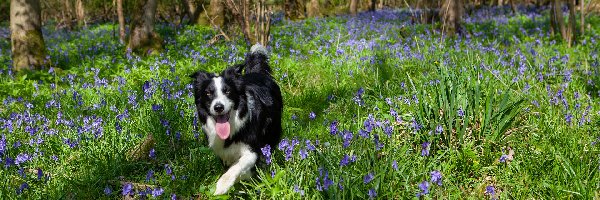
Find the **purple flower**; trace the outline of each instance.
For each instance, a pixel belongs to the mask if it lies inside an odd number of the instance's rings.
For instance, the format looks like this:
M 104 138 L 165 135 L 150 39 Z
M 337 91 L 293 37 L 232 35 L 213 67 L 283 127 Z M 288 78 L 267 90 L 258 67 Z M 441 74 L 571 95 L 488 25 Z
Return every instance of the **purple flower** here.
M 2 139 L 0 139 L 0 155 L 2 155 L 6 150 L 6 139 L 4 134 L 2 134 Z
M 149 157 L 153 159 L 156 159 L 155 149 L 153 147 L 149 152 Z
M 489 185 L 485 187 L 487 188 L 486 189 L 485 194 L 487 195 L 494 196 L 496 194 L 494 186 L 490 185 Z
M 16 191 L 17 195 L 18 195 L 22 194 L 24 190 L 29 188 L 29 187 L 28 183 L 24 182 L 25 183 L 22 183 L 18 189 Z
M 507 161 L 508 157 L 509 156 L 504 154 L 500 157 L 499 162 L 504 163 Z
M 266 145 L 264 146 L 266 147 L 261 148 L 261 153 L 262 151 L 263 156 L 265 156 L 267 165 L 269 165 L 271 162 L 271 148 L 269 144 L 268 144 Z
M 278 145 L 278 149 L 282 151 L 289 145 L 289 141 L 287 139 L 283 139 L 283 141 L 282 139 Z
M 572 120 L 573 116 L 573 115 L 569 113 L 565 115 L 565 119 L 567 123 L 567 124 L 571 125 Z
M 421 192 L 416 195 L 418 197 L 428 194 L 429 194 L 429 183 L 426 181 L 422 181 L 424 182 L 421 182 L 418 186 L 421 191 Z
M 372 188 L 368 190 L 368 193 L 369 199 L 374 199 L 377 195 L 377 194 L 374 188 Z
M 440 134 L 443 133 L 443 129 L 442 125 L 438 124 L 436 128 L 436 134 Z
M 434 183 L 439 184 L 437 185 L 442 186 L 442 176 L 441 172 L 436 170 L 437 171 L 433 171 L 429 174 L 431 174 L 431 182 Z
M 15 164 L 18 165 L 20 164 L 28 161 L 31 160 L 31 156 L 25 153 L 22 153 L 18 155 L 17 156 L 15 160 Z
M 171 175 L 172 173 L 172 169 L 169 164 L 166 164 L 164 165 L 165 169 L 167 175 Z
M 305 192 L 305 191 L 300 189 L 298 185 L 295 185 L 294 188 L 294 192 L 298 193 L 302 196 L 304 196 Z
M 305 150 L 307 149 L 300 149 L 299 152 L 301 160 L 305 159 L 308 155 L 307 151 Z
M 338 122 L 335 120 L 332 122 L 331 123 L 329 129 L 330 127 L 330 134 L 332 135 L 336 135 L 338 131 L 337 124 L 338 126 Z
M 161 196 L 163 194 L 164 190 L 163 188 L 157 187 L 159 188 L 155 188 L 152 192 L 152 196 L 155 197 Z
M 464 115 L 464 110 L 461 108 L 459 108 L 458 113 L 457 113 L 459 117 L 463 117 Z
M 122 189 L 122 194 L 123 196 L 127 196 L 133 194 L 133 185 L 130 183 L 128 183 L 124 185 Z
M 343 140 L 343 148 L 347 148 L 350 144 L 353 137 L 353 136 L 352 132 L 348 131 L 344 131 Z
M 176 194 L 171 194 L 171 200 L 177 200 Z
M 350 158 L 347 154 L 345 155 L 344 156 L 340 162 L 340 164 L 339 164 L 341 167 L 346 166 L 351 162 L 349 160 Z
M 306 143 L 306 147 L 308 151 L 312 151 L 316 150 L 315 146 L 313 145 L 312 145 L 311 141 L 307 139 L 305 142 Z
M 310 120 L 314 120 L 316 118 L 316 114 L 315 113 L 311 111 L 309 114 L 309 118 Z
M 37 176 L 38 180 L 42 180 L 41 179 L 44 175 L 42 169 L 38 168 L 37 171 Z
M 152 181 L 154 174 L 154 172 L 151 168 L 147 173 L 146 178 L 146 182 L 150 182 L 151 179 Z
M 429 150 L 430 142 L 425 142 L 421 145 L 422 147 L 421 156 L 429 156 Z
M 364 184 L 368 184 L 370 182 L 374 179 L 374 177 L 373 173 L 369 172 L 368 174 L 364 176 L 363 181 Z
M 397 171 L 398 169 L 397 161 L 395 159 L 392 163 L 392 168 Z
M 111 195 L 112 194 L 112 190 L 110 186 L 107 185 L 104 190 L 105 195 Z

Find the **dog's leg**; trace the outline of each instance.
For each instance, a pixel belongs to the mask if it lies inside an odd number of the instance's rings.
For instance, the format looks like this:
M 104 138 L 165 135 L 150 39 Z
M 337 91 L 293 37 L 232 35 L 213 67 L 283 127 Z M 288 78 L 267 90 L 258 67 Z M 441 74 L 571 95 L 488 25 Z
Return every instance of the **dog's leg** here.
M 229 189 L 233 185 L 242 178 L 246 177 L 248 173 L 251 173 L 251 169 L 255 166 L 258 155 L 247 148 L 241 151 L 243 151 L 241 156 L 239 160 L 228 169 L 227 172 L 220 177 L 217 183 L 216 188 L 214 195 L 218 195 L 225 194 Z M 243 175 L 245 177 L 240 177 Z

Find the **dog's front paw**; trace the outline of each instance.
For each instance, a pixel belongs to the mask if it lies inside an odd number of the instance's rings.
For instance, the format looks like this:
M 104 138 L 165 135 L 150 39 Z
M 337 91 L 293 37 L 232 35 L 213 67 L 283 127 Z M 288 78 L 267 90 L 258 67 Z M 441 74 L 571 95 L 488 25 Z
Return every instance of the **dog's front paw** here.
M 226 173 L 225 174 L 221 176 L 217 183 L 214 195 L 221 195 L 226 194 L 230 187 L 235 183 L 236 177 L 234 177 Z

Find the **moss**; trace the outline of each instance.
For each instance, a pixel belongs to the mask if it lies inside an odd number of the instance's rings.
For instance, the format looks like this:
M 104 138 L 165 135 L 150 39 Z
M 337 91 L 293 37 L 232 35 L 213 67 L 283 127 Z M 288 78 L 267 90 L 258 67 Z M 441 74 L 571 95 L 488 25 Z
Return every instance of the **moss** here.
M 12 46 L 13 54 L 13 65 L 15 70 L 18 71 L 32 67 L 35 69 L 39 69 L 44 65 L 44 61 L 46 53 L 45 50 L 45 45 L 41 31 L 37 30 L 30 30 L 28 31 L 24 31 L 13 33 L 11 37 Z

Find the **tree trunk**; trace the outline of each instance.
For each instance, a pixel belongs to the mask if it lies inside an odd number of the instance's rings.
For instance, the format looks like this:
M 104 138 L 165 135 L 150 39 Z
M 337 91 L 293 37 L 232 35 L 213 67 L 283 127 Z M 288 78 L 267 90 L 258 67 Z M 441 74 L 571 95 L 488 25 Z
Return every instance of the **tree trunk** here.
M 321 16 L 321 14 L 319 6 L 319 0 L 310 0 L 310 2 L 306 4 L 307 9 L 306 9 L 308 17 L 317 17 Z
M 125 20 L 123 12 L 123 0 L 116 0 L 117 8 L 117 12 L 119 28 L 119 38 L 122 43 L 124 43 L 126 38 L 125 27 Z
M 444 1 L 440 10 L 440 17 L 442 20 L 442 30 L 449 35 L 453 35 L 462 31 L 461 22 L 464 11 L 462 0 L 444 0 Z
M 563 3 L 559 0 L 553 0 L 552 4 L 551 17 L 551 25 L 553 34 L 560 34 L 563 38 L 563 40 L 566 35 L 566 33 L 562 9 L 561 10 L 562 4 Z
M 70 0 L 64 0 L 63 20 L 64 22 L 65 27 L 70 30 L 72 27 L 72 6 Z
M 82 26 L 87 26 L 87 23 L 85 17 L 85 8 L 82 0 L 76 0 L 76 15 L 78 22 L 79 25 Z
M 513 13 L 513 15 L 516 15 L 518 12 L 515 2 L 515 0 L 509 0 L 509 4 L 510 2 L 511 9 Z
M 350 0 L 350 2 L 349 6 L 350 12 L 352 15 L 356 15 L 357 13 L 357 0 Z
M 13 65 L 13 69 L 16 71 L 33 68 L 38 69 L 44 65 L 45 53 L 45 46 L 41 29 L 41 9 L 39 0 L 11 0 L 10 7 L 10 19 L 11 41 L 11 45 Z
M 162 47 L 162 40 L 158 34 L 154 30 L 154 24 L 157 6 L 157 0 L 148 0 L 145 2 L 138 0 L 140 3 L 135 7 L 138 8 L 133 17 L 130 33 L 130 37 L 128 46 L 132 51 L 143 54 L 150 54 L 157 53 Z
M 580 0 L 580 34 L 583 35 L 584 35 L 585 31 L 585 8 L 584 3 L 585 5 L 585 0 Z
M 377 1 L 375 0 L 370 0 L 369 12 L 370 11 L 375 11 L 376 9 Z
M 576 15 L 575 8 L 576 10 L 575 4 L 575 0 L 568 0 L 567 5 L 568 5 L 569 13 L 569 26 L 567 30 L 567 33 L 566 38 L 569 46 L 572 46 L 577 37 L 576 30 L 577 32 L 576 19 Z
M 199 10 L 197 6 L 196 5 L 194 0 L 183 0 L 182 2 L 184 6 L 186 13 L 189 19 L 188 24 L 193 24 L 197 21 Z
M 224 11 L 225 11 L 223 2 L 221 1 L 223 0 L 211 0 L 210 2 L 209 15 L 210 19 L 209 20 L 212 26 L 222 27 L 224 23 Z

